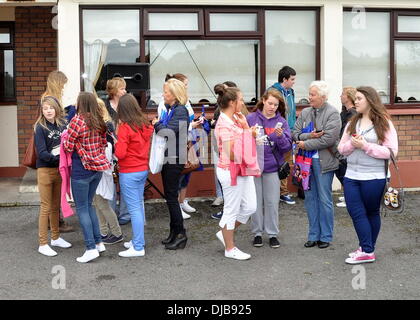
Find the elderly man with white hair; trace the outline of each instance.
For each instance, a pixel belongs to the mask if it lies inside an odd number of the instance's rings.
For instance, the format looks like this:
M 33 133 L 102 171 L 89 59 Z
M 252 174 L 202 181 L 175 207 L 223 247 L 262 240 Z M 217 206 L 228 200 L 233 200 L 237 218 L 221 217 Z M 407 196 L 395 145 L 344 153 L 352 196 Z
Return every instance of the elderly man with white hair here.
M 307 211 L 309 223 L 308 241 L 305 243 L 305 247 L 315 247 L 317 244 L 319 248 L 327 248 L 333 240 L 334 216 L 334 209 L 332 197 L 332 183 L 335 171 L 339 165 L 339 160 L 333 155 L 337 152 L 336 147 L 338 143 L 341 125 L 340 115 L 337 109 L 327 102 L 329 91 L 328 84 L 324 81 L 313 81 L 309 88 L 309 95 L 310 107 L 303 109 L 297 121 L 293 130 L 293 138 L 300 149 L 312 151 L 316 151 L 313 157 L 310 175 L 310 190 L 305 191 L 305 207 Z M 312 122 L 314 129 L 311 133 L 302 133 L 303 129 Z

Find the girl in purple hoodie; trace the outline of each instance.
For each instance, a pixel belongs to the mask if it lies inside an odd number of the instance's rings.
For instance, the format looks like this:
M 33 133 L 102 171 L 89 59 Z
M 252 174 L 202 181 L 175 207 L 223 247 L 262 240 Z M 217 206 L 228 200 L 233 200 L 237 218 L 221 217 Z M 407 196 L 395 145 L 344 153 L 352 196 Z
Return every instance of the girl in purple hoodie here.
M 257 104 L 254 112 L 247 116 L 247 120 L 250 127 L 258 125 L 260 129 L 257 139 L 257 149 L 260 169 L 262 173 L 261 177 L 254 177 L 257 196 L 257 211 L 251 218 L 251 229 L 254 236 L 254 240 L 253 245 L 258 248 L 263 246 L 262 236 L 264 232 L 268 235 L 271 248 L 277 248 L 281 245 L 278 240 L 279 226 L 279 220 L 280 182 L 278 174 L 279 167 L 285 162 L 283 155 L 292 149 L 292 142 L 291 133 L 287 122 L 284 117 L 285 111 L 285 103 L 281 94 L 276 89 L 270 89 L 266 91 Z

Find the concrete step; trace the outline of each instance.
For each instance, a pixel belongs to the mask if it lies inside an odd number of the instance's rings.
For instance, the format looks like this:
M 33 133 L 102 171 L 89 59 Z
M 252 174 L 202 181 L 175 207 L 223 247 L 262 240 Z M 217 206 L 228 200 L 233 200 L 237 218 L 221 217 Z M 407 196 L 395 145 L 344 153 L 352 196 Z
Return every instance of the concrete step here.
M 39 192 L 37 184 L 37 170 L 28 168 L 23 178 L 19 188 L 19 192 L 22 193 L 37 193 Z

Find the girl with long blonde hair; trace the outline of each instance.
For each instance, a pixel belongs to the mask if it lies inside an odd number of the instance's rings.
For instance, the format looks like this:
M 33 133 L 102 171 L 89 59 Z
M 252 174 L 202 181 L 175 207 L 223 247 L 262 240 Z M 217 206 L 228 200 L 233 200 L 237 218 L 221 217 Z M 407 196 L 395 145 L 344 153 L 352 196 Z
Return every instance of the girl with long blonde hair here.
M 36 160 L 38 186 L 40 197 L 39 232 L 39 248 L 37 252 L 50 257 L 58 254 L 48 244 L 48 224 L 50 221 L 51 237 L 51 246 L 66 248 L 71 247 L 71 244 L 60 238 L 59 221 L 59 216 L 61 193 L 61 176 L 58 169 L 59 165 L 59 150 L 61 139 L 61 134 L 66 127 L 63 111 L 59 103 L 54 97 L 46 96 L 42 101 L 40 115 L 37 120 L 34 127 L 35 133 L 35 140 L 37 155 L 37 162 Z

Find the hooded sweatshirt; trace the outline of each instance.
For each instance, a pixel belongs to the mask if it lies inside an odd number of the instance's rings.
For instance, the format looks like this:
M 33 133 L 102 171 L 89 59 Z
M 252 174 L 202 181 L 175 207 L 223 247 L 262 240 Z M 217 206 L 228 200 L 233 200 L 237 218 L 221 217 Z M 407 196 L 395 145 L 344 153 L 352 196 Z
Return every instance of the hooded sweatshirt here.
M 260 167 L 264 173 L 270 173 L 277 172 L 279 168 L 284 162 L 284 154 L 292 149 L 292 140 L 291 133 L 287 121 L 278 113 L 272 119 L 267 119 L 260 110 L 255 111 L 247 116 L 247 120 L 250 127 L 256 125 L 263 127 L 264 132 L 263 135 L 267 135 L 273 144 L 275 154 L 273 154 L 273 150 L 269 143 L 268 138 L 264 139 L 264 167 L 260 161 Z M 278 122 L 282 123 L 283 133 L 279 138 L 275 132 L 275 128 Z
M 294 91 L 291 87 L 291 89 L 286 89 L 278 82 L 274 84 L 270 87 L 276 89 L 281 92 L 284 98 L 286 105 L 286 115 L 288 124 L 290 129 L 293 130 L 296 120 L 296 111 L 295 96 Z

